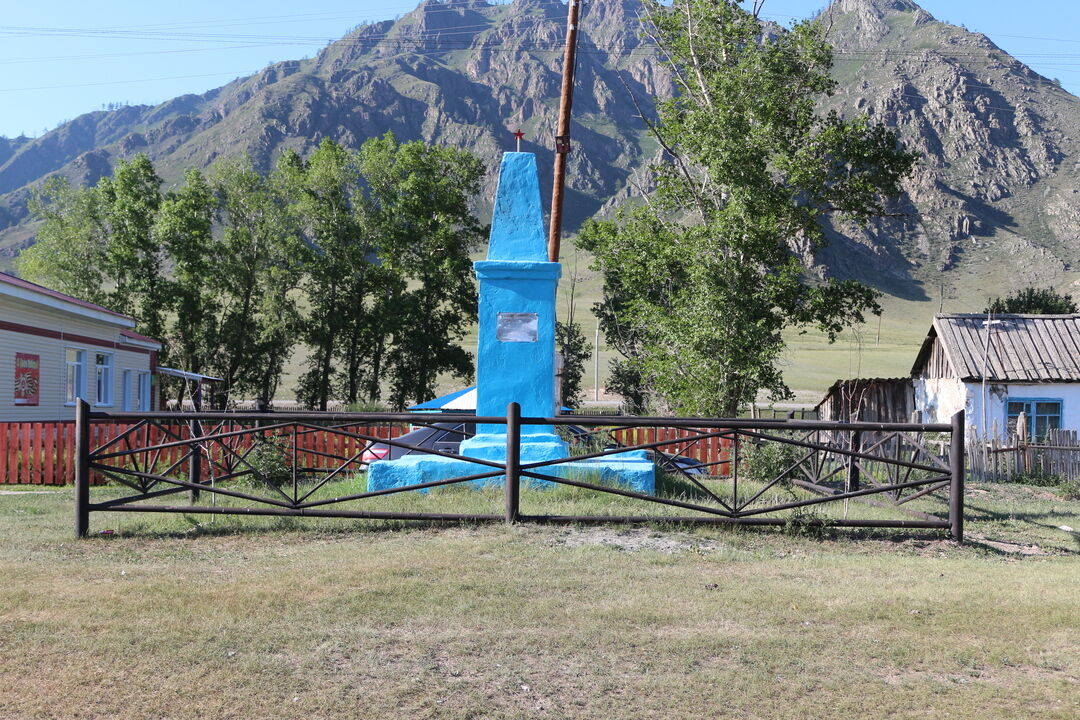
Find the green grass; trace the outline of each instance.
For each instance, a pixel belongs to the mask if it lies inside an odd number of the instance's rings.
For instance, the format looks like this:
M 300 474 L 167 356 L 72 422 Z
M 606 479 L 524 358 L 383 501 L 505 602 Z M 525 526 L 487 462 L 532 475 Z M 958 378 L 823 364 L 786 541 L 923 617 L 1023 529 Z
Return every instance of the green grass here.
M 960 548 L 934 534 L 844 533 L 820 540 L 766 531 L 477 526 L 438 527 L 326 520 L 94 514 L 91 529 L 118 533 L 71 540 L 71 493 L 1 495 L 0 512 L 0 718 L 523 718 L 668 717 L 827 718 L 841 717 L 1074 718 L 1080 663 L 1075 650 L 1079 580 L 1077 535 L 1057 530 L 1061 542 L 1049 542 L 1054 523 L 1080 527 L 1080 503 L 1058 501 L 1046 488 L 977 486 L 972 489 L 969 531 L 986 539 Z M 1044 555 L 1023 556 L 994 547 L 1011 541 L 1044 542 Z

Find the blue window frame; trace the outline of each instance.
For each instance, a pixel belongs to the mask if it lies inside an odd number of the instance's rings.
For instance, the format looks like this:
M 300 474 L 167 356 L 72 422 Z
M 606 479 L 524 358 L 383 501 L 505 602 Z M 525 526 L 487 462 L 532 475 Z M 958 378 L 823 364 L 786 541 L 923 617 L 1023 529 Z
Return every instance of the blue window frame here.
M 1015 431 L 1016 423 L 1021 412 L 1026 416 L 1028 435 L 1029 440 L 1040 441 L 1046 438 L 1050 430 L 1060 428 L 1062 415 L 1062 400 L 1054 398 L 1010 398 L 1007 402 L 1007 421 L 1010 431 Z

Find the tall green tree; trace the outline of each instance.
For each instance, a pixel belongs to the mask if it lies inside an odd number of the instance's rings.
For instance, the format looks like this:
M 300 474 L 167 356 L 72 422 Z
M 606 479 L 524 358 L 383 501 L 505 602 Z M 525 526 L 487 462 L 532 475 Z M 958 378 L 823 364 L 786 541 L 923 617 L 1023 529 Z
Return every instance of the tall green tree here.
M 360 176 L 355 154 L 330 139 L 325 139 L 305 161 L 294 153 L 285 153 L 275 172 L 276 182 L 289 200 L 291 212 L 303 233 L 308 247 L 303 285 L 310 307 L 301 324 L 301 337 L 310 349 L 307 371 L 299 379 L 296 396 L 307 405 L 325 411 L 340 377 L 344 399 L 351 403 L 358 400 L 365 367 L 361 361 L 366 347 L 364 331 L 371 317 L 371 237 L 363 231 L 358 199 L 362 198 Z M 338 366 L 341 360 L 346 361 L 344 371 Z
M 863 321 L 865 312 L 879 312 L 873 289 L 852 281 L 811 281 L 794 251 L 795 246 L 824 244 L 823 219 L 830 215 L 862 221 L 884 211 L 888 197 L 896 196 L 916 157 L 902 149 L 894 132 L 860 118 L 845 120 L 834 113 L 820 115 L 814 106 L 836 86 L 829 76 L 833 54 L 820 25 L 808 21 L 774 35 L 734 0 L 675 0 L 669 6 L 647 0 L 644 28 L 669 64 L 679 87 L 675 98 L 656 102 L 657 118 L 651 127 L 667 156 L 653 168 L 655 188 L 642 206 L 623 209 L 613 222 L 587 222 L 578 242 L 596 257 L 596 267 L 604 273 L 606 298 L 599 312 L 608 339 L 623 334 L 624 377 L 636 377 L 672 411 L 681 414 L 733 415 L 763 388 L 779 399 L 790 395 L 779 368 L 784 328 L 815 326 L 834 338 L 844 328 Z
M 102 178 L 97 185 L 102 218 L 106 225 L 109 239 L 106 252 L 106 270 L 114 286 L 109 298 L 111 307 L 139 318 L 140 331 L 152 337 L 163 336 L 165 316 L 170 300 L 164 266 L 164 253 L 153 233 L 157 212 L 163 199 L 162 182 L 147 155 L 139 154 L 130 160 L 118 162 L 111 177 Z
M 160 336 L 165 344 L 162 363 L 196 373 L 207 374 L 215 356 L 221 339 L 218 329 L 218 316 L 220 309 L 218 264 L 219 252 L 213 233 L 217 201 L 212 188 L 202 173 L 191 168 L 185 175 L 183 184 L 175 190 L 167 192 L 154 219 L 153 236 L 172 264 L 172 274 L 168 282 L 169 308 L 164 335 Z M 184 383 L 174 383 L 172 388 L 181 402 L 184 398 Z
M 377 260 L 386 273 L 384 290 L 372 312 L 383 324 L 377 331 L 376 343 L 385 343 L 385 353 L 378 371 L 389 382 L 391 406 L 401 408 L 411 400 L 420 401 L 433 397 L 439 376 L 445 372 L 466 381 L 474 374 L 473 356 L 460 345 L 477 316 L 476 293 L 469 253 L 480 245 L 487 230 L 473 214 L 469 204 L 479 190 L 484 171 L 481 161 L 467 152 L 451 148 L 428 146 L 418 141 L 399 143 L 391 134 L 366 141 L 359 152 L 360 169 L 368 190 L 365 203 L 365 228 L 377 241 Z
M 217 167 L 211 179 L 223 228 L 215 257 L 214 277 L 218 288 L 220 308 L 217 325 L 220 341 L 217 352 L 211 364 L 212 374 L 222 378 L 229 397 L 251 397 L 269 403 L 276 393 L 284 365 L 296 342 L 299 314 L 297 309 L 298 289 L 306 250 L 285 202 L 269 181 L 245 162 L 232 161 Z
M 593 353 L 579 323 L 575 322 L 571 316 L 566 323 L 557 320 L 555 332 L 556 347 L 562 359 L 562 366 L 560 378 L 560 396 L 562 404 L 573 408 L 579 406 L 584 399 L 582 388 L 582 381 L 585 370 L 585 363 Z
M 997 297 L 990 302 L 983 312 L 997 314 L 1070 314 L 1078 312 L 1078 307 L 1075 301 L 1071 296 L 1058 292 L 1051 287 L 1039 288 L 1028 286 L 1003 298 Z
M 109 236 L 102 217 L 101 199 L 96 187 L 74 188 L 64 176 L 52 176 L 32 192 L 28 205 L 31 214 L 41 222 L 34 244 L 19 254 L 15 266 L 20 275 L 45 286 L 76 297 L 100 304 L 108 301 L 105 269 Z

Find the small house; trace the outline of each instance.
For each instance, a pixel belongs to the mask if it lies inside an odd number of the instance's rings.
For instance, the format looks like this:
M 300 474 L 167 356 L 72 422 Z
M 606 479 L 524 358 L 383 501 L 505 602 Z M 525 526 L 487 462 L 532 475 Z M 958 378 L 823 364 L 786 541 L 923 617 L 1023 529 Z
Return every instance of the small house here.
M 98 410 L 156 410 L 156 365 L 160 342 L 134 332 L 135 320 L 131 317 L 0 272 L 0 422 L 73 420 L 75 399 L 82 397 Z
M 954 413 L 964 409 L 969 433 L 978 438 L 1005 437 L 1012 432 L 1021 413 L 1026 418 L 1028 438 L 1044 438 L 1050 430 L 1058 428 L 1080 429 L 1080 314 L 1047 315 L 940 314 L 936 316 L 911 370 L 917 416 L 922 422 L 948 422 Z

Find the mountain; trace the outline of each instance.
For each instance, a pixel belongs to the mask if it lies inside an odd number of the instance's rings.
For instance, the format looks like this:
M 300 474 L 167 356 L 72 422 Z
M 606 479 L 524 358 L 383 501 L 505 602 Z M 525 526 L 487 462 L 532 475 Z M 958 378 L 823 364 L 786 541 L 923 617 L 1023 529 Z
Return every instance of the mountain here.
M 926 301 L 944 291 L 975 301 L 997 285 L 999 295 L 1026 281 L 1069 283 L 1080 260 L 1077 167 L 1080 157 L 1080 101 L 1005 52 L 985 36 L 937 20 L 911 0 L 837 0 L 821 13 L 836 49 L 837 92 L 822 105 L 848 115 L 864 113 L 895 128 L 924 157 L 890 216 L 865 227 L 833 226 L 831 247 L 816 253 L 806 248 L 807 264 L 822 273 L 863 279 L 901 298 Z M 499 152 L 512 148 L 512 131 L 520 127 L 528 134 L 522 149 L 538 151 L 543 182 L 550 184 L 551 137 L 556 123 L 566 8 L 559 0 L 519 0 L 504 6 L 477 0 L 427 1 L 398 20 L 360 26 L 310 59 L 278 63 L 205 94 L 181 96 L 155 107 L 137 106 L 86 114 L 39 138 L 0 139 L 0 229 L 0 253 L 33 241 L 24 206 L 29 186 L 56 172 L 87 183 L 109 173 L 117 159 L 147 152 L 168 182 L 177 180 L 187 166 L 203 167 L 222 157 L 247 154 L 264 170 L 285 146 L 305 152 L 327 136 L 357 147 L 365 138 L 391 131 L 399 137 L 467 148 L 486 160 L 493 173 Z M 632 193 L 631 176 L 657 155 L 633 102 L 672 92 L 671 77 L 637 33 L 637 0 L 592 0 L 583 6 L 569 173 L 568 220 L 572 225 Z
M 178 180 L 187 166 L 203 167 L 224 156 L 249 155 L 259 169 L 267 170 L 283 147 L 305 152 L 328 136 L 355 148 L 367 138 L 391 131 L 398 137 L 467 148 L 486 160 L 494 174 L 499 153 L 515 146 L 511 132 L 519 128 L 527 133 L 521 149 L 539 152 L 542 177 L 550 189 L 552 136 L 556 125 L 567 8 L 558 0 L 519 0 L 508 5 L 493 5 L 480 0 L 426 1 L 398 20 L 360 26 L 310 59 L 278 63 L 205 94 L 181 96 L 155 107 L 137 106 L 86 114 L 37 139 L 0 140 L 0 228 L 24 222 L 27 187 L 52 173 L 63 173 L 76 182 L 93 182 L 110 171 L 116 160 L 147 152 L 167 181 Z M 575 224 L 592 214 L 622 188 L 630 170 L 643 164 L 652 147 L 627 92 L 645 101 L 656 93 L 671 93 L 671 81 L 651 52 L 642 52 L 636 28 L 636 0 L 598 0 L 586 4 L 582 15 L 573 128 L 575 150 L 570 157 L 567 217 Z M 16 227 L 0 236 L 0 244 L 28 241 L 25 232 L 15 241 Z M 490 174 L 486 196 L 493 195 L 495 177 Z
M 867 279 L 900 295 L 918 299 L 927 295 L 922 283 L 942 283 L 978 300 L 999 292 L 992 284 L 1006 284 L 1062 282 L 1072 276 L 1080 256 L 1080 208 L 1077 182 L 1080 159 L 1080 100 L 1005 52 L 984 35 L 936 20 L 912 0 L 840 0 L 823 12 L 837 53 L 834 73 L 840 88 L 826 106 L 847 114 L 866 113 L 874 120 L 899 129 L 905 143 L 923 156 L 895 213 L 867 228 L 838 227 L 821 261 L 834 273 Z

